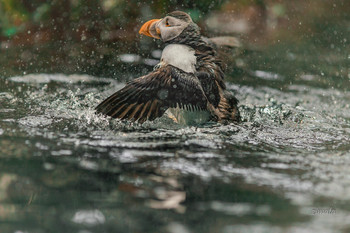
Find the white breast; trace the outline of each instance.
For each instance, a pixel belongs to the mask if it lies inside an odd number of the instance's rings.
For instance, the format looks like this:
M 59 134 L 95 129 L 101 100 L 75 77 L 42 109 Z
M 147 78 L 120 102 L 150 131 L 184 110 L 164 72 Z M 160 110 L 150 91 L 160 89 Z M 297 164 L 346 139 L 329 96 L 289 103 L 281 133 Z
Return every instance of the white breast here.
M 186 72 L 191 73 L 195 73 L 195 70 L 196 58 L 194 49 L 188 46 L 179 44 L 172 44 L 165 47 L 162 53 L 161 62 L 163 62 L 174 66 Z

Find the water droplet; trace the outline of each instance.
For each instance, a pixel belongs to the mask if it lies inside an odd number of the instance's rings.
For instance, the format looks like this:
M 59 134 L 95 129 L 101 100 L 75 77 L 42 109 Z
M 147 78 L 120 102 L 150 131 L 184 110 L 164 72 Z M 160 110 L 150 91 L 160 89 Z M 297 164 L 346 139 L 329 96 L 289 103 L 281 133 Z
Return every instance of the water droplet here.
M 160 89 L 162 90 L 158 91 L 158 97 L 162 100 L 166 99 L 168 96 L 168 91 L 165 89 Z
M 73 218 L 72 219 L 73 222 L 80 224 L 84 224 L 93 226 L 95 225 L 102 224 L 106 221 L 105 217 L 102 212 L 96 209 L 97 210 L 83 210 L 76 212 Z

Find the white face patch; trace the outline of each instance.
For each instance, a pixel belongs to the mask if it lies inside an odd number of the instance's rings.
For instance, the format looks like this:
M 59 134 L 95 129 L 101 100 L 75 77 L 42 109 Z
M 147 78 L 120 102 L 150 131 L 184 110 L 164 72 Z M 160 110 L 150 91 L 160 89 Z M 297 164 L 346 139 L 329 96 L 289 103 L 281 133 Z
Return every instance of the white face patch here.
M 195 73 L 196 69 L 195 71 L 196 58 L 194 49 L 188 46 L 179 44 L 172 44 L 165 47 L 162 53 L 161 62 L 163 62 L 174 66 L 186 72 L 191 73 Z

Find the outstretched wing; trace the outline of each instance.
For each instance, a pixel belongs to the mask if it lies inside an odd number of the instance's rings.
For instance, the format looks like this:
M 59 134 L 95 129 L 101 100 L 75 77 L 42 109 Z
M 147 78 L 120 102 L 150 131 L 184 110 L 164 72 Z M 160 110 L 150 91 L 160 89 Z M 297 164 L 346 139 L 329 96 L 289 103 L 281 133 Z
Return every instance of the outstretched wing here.
M 112 95 L 97 106 L 96 109 L 97 113 L 101 113 L 116 118 L 134 120 L 142 123 L 146 120 L 152 120 L 163 115 L 166 110 L 170 107 L 178 107 L 190 110 L 203 110 L 207 109 L 207 100 L 199 81 L 193 74 L 187 73 L 177 68 L 170 65 L 158 69 L 149 74 L 128 82 L 126 86 Z

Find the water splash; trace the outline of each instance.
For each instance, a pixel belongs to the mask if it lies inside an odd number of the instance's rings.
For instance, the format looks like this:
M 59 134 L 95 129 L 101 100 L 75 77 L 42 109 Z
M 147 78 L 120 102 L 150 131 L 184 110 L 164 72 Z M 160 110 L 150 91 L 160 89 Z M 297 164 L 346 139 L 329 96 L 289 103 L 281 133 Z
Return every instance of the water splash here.
M 10 101 L 12 108 L 7 107 L 0 111 L 0 137 L 8 137 L 12 134 L 3 128 L 9 127 L 28 138 L 20 151 L 8 146 L 10 142 L 3 139 L 1 146 L 2 156 L 29 151 L 38 156 L 50 156 L 57 158 L 56 162 L 43 164 L 43 170 L 52 172 L 61 171 L 59 163 L 68 164 L 80 172 L 101 173 L 116 176 L 121 185 L 120 189 L 124 192 L 145 200 L 145 207 L 153 209 L 171 208 L 180 213 L 192 212 L 182 203 L 192 196 L 183 190 L 185 186 L 196 192 L 195 183 L 211 186 L 220 185 L 227 187 L 235 186 L 246 187 L 239 190 L 268 190 L 272 195 L 281 194 L 294 206 L 307 213 L 311 213 L 311 208 L 322 198 L 349 202 L 347 195 L 350 185 L 347 178 L 350 174 L 348 167 L 348 153 L 350 138 L 348 102 L 350 98 L 349 93 L 333 89 L 323 89 L 299 85 L 290 85 L 283 91 L 267 86 L 255 87 L 244 85 L 228 85 L 229 90 L 233 91 L 240 101 L 240 107 L 243 123 L 225 125 L 214 123 L 192 126 L 178 125 L 166 117 L 142 124 L 134 123 L 97 115 L 93 109 L 103 99 L 124 85 L 109 79 L 100 79 L 89 76 L 72 76 L 39 74 L 21 77 L 9 78 L 11 82 L 22 82 L 26 84 L 21 92 L 0 92 L 0 99 Z M 195 211 L 209 211 L 239 218 L 252 215 L 265 216 L 273 214 L 277 211 L 272 202 L 265 204 L 254 204 L 241 201 L 236 202 L 214 200 L 196 204 Z M 105 224 L 109 220 L 95 210 L 76 210 L 68 220 L 78 224 Z M 52 178 L 57 184 L 46 183 L 47 185 L 62 186 L 79 181 L 72 178 L 65 180 Z M 12 112 L 20 112 L 19 117 L 3 116 Z M 255 225 L 257 229 L 271 229 L 271 226 Z M 318 215 L 309 226 L 320 222 Z M 297 215 L 306 216 L 302 213 Z

